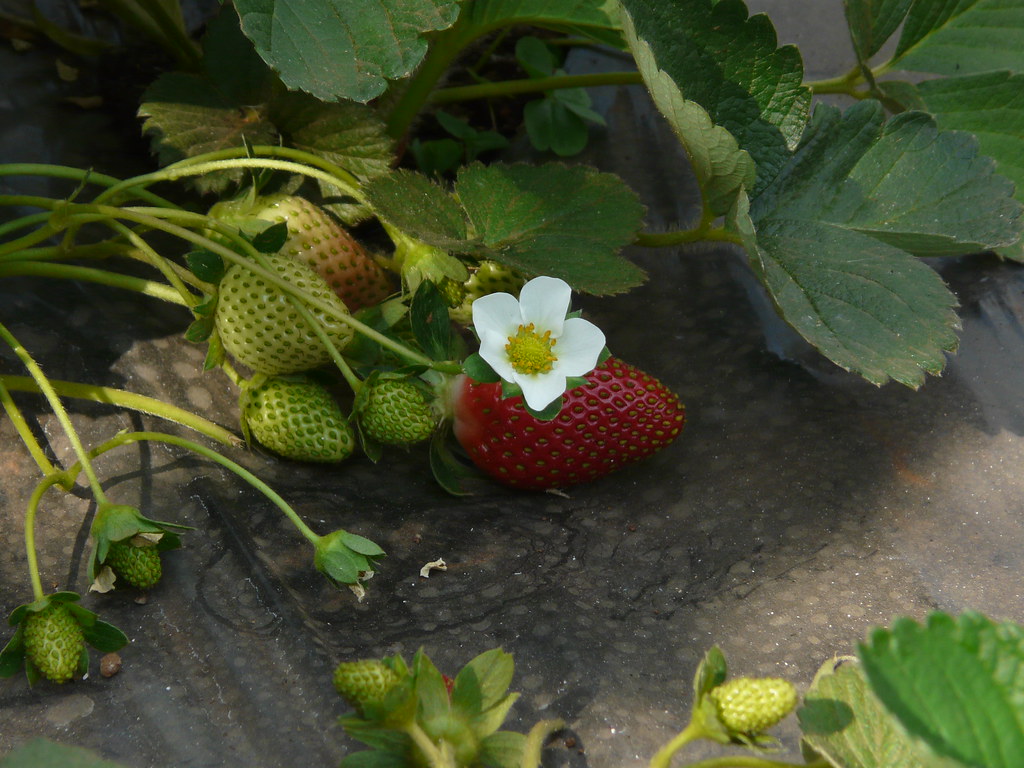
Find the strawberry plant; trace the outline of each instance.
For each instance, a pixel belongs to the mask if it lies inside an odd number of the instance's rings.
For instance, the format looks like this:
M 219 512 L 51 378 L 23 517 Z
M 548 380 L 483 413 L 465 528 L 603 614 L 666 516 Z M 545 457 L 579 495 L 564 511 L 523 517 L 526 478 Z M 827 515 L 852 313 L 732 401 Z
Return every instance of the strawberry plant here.
M 687 414 L 676 393 L 629 362 L 631 350 L 608 350 L 604 332 L 569 305 L 574 291 L 596 302 L 640 286 L 648 276 L 626 247 L 677 250 L 707 241 L 740 253 L 783 321 L 825 358 L 872 383 L 920 387 L 957 347 L 956 299 L 925 257 L 964 257 L 985 251 L 1023 262 L 1021 86 L 1024 1 L 844 2 L 855 58 L 846 74 L 808 83 L 797 47 L 779 44 L 769 17 L 749 14 L 743 0 L 463 0 L 379 0 L 380 17 L 342 0 L 233 0 L 191 35 L 175 2 L 105 4 L 170 55 L 175 65 L 150 83 L 137 110 L 157 167 L 128 179 L 80 168 L 24 163 L 0 165 L 14 191 L 1 197 L 0 275 L 89 282 L 179 307 L 184 342 L 205 345 L 200 382 L 237 389 L 239 434 L 196 413 L 131 391 L 49 379 L 0 316 L 0 336 L 25 371 L 0 374 L 0 402 L 42 475 L 26 509 L 26 549 L 33 600 L 12 613 L 15 634 L 0 658 L 0 673 L 64 681 L 89 663 L 83 643 L 113 648 L 123 636 L 74 604 L 75 592 L 44 593 L 35 552 L 34 519 L 48 491 L 80 489 L 95 502 L 88 576 L 98 592 L 122 585 L 158 590 L 163 558 L 188 540 L 185 527 L 108 499 L 95 463 L 107 452 L 144 440 L 166 444 L 224 466 L 278 507 L 312 548 L 312 568 L 360 595 L 385 554 L 377 544 L 344 528 L 318 534 L 266 482 L 205 443 L 158 431 L 124 431 L 95 446 L 83 445 L 62 400 L 79 397 L 160 417 L 232 449 L 244 443 L 295 461 L 399 461 L 404 451 L 424 451 L 442 488 L 465 494 L 489 477 L 515 489 L 552 491 L 601 478 L 669 446 L 680 434 Z M 552 724 L 525 737 L 498 730 L 510 705 L 511 661 L 495 652 L 473 661 L 447 691 L 443 676 L 421 652 L 409 666 L 395 658 L 340 675 L 338 685 L 361 710 L 346 725 L 389 765 L 528 765 Z M 644 88 L 690 161 L 700 199 L 697 219 L 673 231 L 651 231 L 641 199 L 618 175 L 569 160 L 603 121 L 585 89 L 603 84 Z M 699 676 L 694 722 L 654 763 L 664 767 L 676 750 L 697 736 L 754 746 L 792 704 L 791 690 L 781 681 L 725 681 L 724 660 L 710 656 Z M 917 661 L 880 635 L 842 685 L 871 682 L 915 738 L 935 747 L 948 736 L 890 682 Z M 42 394 L 75 454 L 66 467 L 55 462 L 9 393 L 18 390 Z M 561 51 L 595 46 L 630 64 L 620 72 L 578 73 Z M 495 155 L 519 134 L 558 160 L 506 161 Z M 32 23 L 57 43 L 89 58 L 99 47 L 44 20 Z M 808 732 L 808 746 L 834 763 L 835 745 Z M 986 747 L 974 744 L 951 756 L 976 765 Z M 65 187 L 49 196 L 30 193 L 40 178 Z M 966 619 L 948 637 L 991 631 Z M 854 103 L 844 110 L 813 98 L 848 95 Z M 436 122 L 449 136 L 437 140 L 422 131 Z

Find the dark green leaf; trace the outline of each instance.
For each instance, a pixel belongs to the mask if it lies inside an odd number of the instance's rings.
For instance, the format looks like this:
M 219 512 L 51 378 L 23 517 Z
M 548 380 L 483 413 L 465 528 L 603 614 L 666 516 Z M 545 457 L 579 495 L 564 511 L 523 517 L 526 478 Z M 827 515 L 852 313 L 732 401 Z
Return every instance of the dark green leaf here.
M 966 134 L 939 132 L 927 114 L 904 113 L 885 125 L 881 105 L 865 100 L 841 116 L 833 107 L 820 106 L 798 152 L 751 208 L 749 219 L 740 206 L 730 219 L 784 319 L 832 361 L 880 385 L 890 378 L 915 388 L 924 382 L 924 372 L 939 373 L 945 362 L 943 353 L 956 347 L 955 299 L 932 269 L 910 256 L 963 254 L 1014 241 L 1019 237 L 1019 205 L 1011 198 L 1012 186 L 993 173 L 992 162 L 978 155 L 976 142 Z
M 548 28 L 577 30 L 583 33 L 598 34 L 613 32 L 618 29 L 617 5 L 603 0 L 475 0 L 467 6 L 468 15 L 467 22 L 475 27 L 477 35 L 495 29 L 516 24 L 530 24 Z
M 355 4 L 341 0 L 308 0 L 298 7 L 286 0 L 237 0 L 235 4 L 245 33 L 254 43 L 261 56 L 274 69 L 289 88 L 303 90 L 326 102 L 342 99 L 365 102 L 381 94 L 389 81 L 409 75 L 422 59 L 427 49 L 426 33 L 447 28 L 455 21 L 459 8 L 457 0 L 376 0 Z
M 633 240 L 641 225 L 643 208 L 633 191 L 616 176 L 585 167 L 549 163 L 541 166 L 497 164 L 488 166 L 476 164 L 460 170 L 456 186 L 457 193 L 479 236 L 498 261 L 528 275 L 543 274 L 562 278 L 577 290 L 597 294 L 609 294 L 625 291 L 643 282 L 645 275 L 641 269 L 619 255 L 618 251 Z
M 219 283 L 225 272 L 225 267 L 223 259 L 220 255 L 204 250 L 190 252 L 185 258 L 186 263 L 190 271 L 199 279 L 205 282 L 215 284 Z
M 939 128 L 968 131 L 977 137 L 981 151 L 995 161 L 997 171 L 1015 183 L 1017 200 L 1024 203 L 1024 74 L 1013 74 L 1004 71 L 929 80 L 919 84 L 916 88 L 928 110 L 933 112 Z M 1009 258 L 1024 260 L 1024 248 L 1019 241 L 1016 245 L 999 248 L 1000 253 Z
M 524 109 L 524 121 L 527 133 L 534 148 L 541 152 L 549 150 L 562 157 L 574 156 L 585 148 L 589 138 L 588 130 L 584 120 L 557 100 L 552 98 L 542 98 L 528 103 Z
M 413 333 L 419 345 L 428 356 L 435 360 L 449 360 L 452 356 L 454 339 L 447 305 L 436 285 L 427 279 L 420 284 L 413 297 L 410 310 L 410 317 Z
M 860 61 L 865 62 L 877 53 L 902 22 L 914 0 L 845 0 L 844 5 L 847 20 L 856 52 Z
M 126 635 L 118 628 L 101 620 L 97 620 L 91 627 L 83 628 L 83 634 L 86 642 L 98 650 L 105 653 L 114 652 L 125 646 L 129 641 Z
M 261 253 L 269 254 L 278 252 L 287 240 L 289 235 L 287 222 L 283 221 L 272 224 L 263 229 L 251 239 L 251 244 Z
M 938 764 L 908 736 L 872 693 L 856 660 L 850 659 L 839 665 L 833 660 L 826 662 L 818 672 L 797 714 L 805 744 L 813 748 L 815 754 L 827 758 L 831 764 L 849 768 L 939 768 Z
M 407 234 L 432 245 L 442 248 L 464 245 L 467 238 L 465 214 L 455 199 L 441 187 L 423 175 L 407 171 L 398 171 L 371 181 L 364 189 L 368 202 L 380 216 Z
M 454 496 L 462 496 L 471 494 L 468 482 L 473 479 L 478 479 L 483 475 L 467 462 L 460 462 L 453 454 L 448 444 L 451 433 L 450 423 L 445 422 L 432 434 L 429 452 L 430 467 L 434 478 L 445 491 Z
M 189 342 L 198 343 L 206 341 L 210 336 L 214 329 L 214 318 L 211 314 L 197 318 L 189 325 L 184 334 L 184 338 Z
M 0 677 L 5 678 L 12 676 L 22 669 L 24 662 L 24 628 L 22 624 L 18 623 L 16 631 L 0 653 Z
M 490 365 L 477 353 L 473 353 L 463 362 L 463 371 L 473 380 L 480 383 L 495 383 L 501 380 L 500 376 L 496 373 Z
M 422 142 L 418 139 L 414 139 L 410 147 L 418 169 L 425 175 L 437 177 L 442 176 L 458 167 L 462 160 L 465 148 L 458 142 L 453 139 L 444 139 Z
M 39 738 L 27 743 L 0 759 L 0 768 L 126 768 L 121 764 L 103 759 L 91 751 L 76 747 L 59 744 Z
M 633 22 L 634 39 L 650 49 L 649 55 L 634 48 L 640 59 L 652 56 L 654 61 L 640 66 L 647 83 L 659 69 L 667 74 L 687 102 L 696 102 L 705 112 L 714 126 L 726 129 L 755 161 L 757 177 L 753 189 L 755 194 L 772 180 L 799 140 L 808 118 L 811 96 L 810 90 L 802 85 L 803 67 L 799 52 L 793 45 L 778 47 L 775 30 L 765 14 L 749 17 L 742 0 L 624 0 L 623 7 Z M 694 133 L 692 127 L 683 140 L 684 145 L 719 146 L 724 142 L 710 127 Z M 658 84 L 657 90 L 664 90 L 666 84 Z M 696 119 L 687 117 L 687 125 Z
M 973 74 L 993 70 L 1024 71 L 1024 5 L 1016 0 L 916 0 L 907 16 L 893 60 L 897 68 L 951 75 Z
M 923 626 L 907 618 L 897 619 L 890 629 L 877 629 L 858 651 L 873 692 L 911 735 L 925 741 L 936 754 L 955 759 L 967 765 L 989 768 L 1018 768 L 1024 749 L 1024 630 L 1020 625 L 1009 623 L 997 624 L 978 613 L 968 612 L 957 618 L 941 613 L 932 614 Z
M 549 47 L 539 38 L 531 36 L 524 36 L 516 42 L 515 51 L 516 59 L 531 78 L 540 78 L 547 77 L 553 74 L 558 64 L 555 56 Z
M 876 83 L 880 98 L 890 111 L 897 112 L 908 110 L 929 111 L 916 86 L 910 82 L 898 80 L 885 80 Z

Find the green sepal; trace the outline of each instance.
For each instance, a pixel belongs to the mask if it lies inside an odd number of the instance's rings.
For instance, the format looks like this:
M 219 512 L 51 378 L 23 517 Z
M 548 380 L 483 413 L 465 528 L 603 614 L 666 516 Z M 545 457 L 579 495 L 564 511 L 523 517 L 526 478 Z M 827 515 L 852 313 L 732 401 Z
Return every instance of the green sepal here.
M 718 646 L 714 646 L 706 652 L 694 676 L 694 698 L 697 702 L 714 688 L 722 684 L 727 676 L 727 663 L 724 655 Z
M 215 313 L 218 301 L 217 294 L 209 296 L 202 302 L 192 307 L 192 311 L 199 317 L 204 317 L 211 316 Z
M 360 751 L 347 755 L 340 764 L 340 768 L 407 768 L 409 764 L 406 754 L 399 754 L 392 752 L 373 749 Z
M 97 614 L 75 603 L 67 603 L 67 609 L 84 630 L 93 627 L 96 623 L 98 618 Z
M 287 222 L 278 222 L 269 225 L 249 240 L 251 243 L 260 253 L 269 254 L 277 253 L 284 245 L 288 238 L 288 231 Z
M 24 666 L 27 680 L 30 687 L 32 687 L 42 679 L 42 674 L 30 660 L 26 657 L 24 660 Z
M 527 739 L 525 734 L 512 731 L 496 731 L 483 740 L 480 745 L 479 762 L 487 768 L 519 768 L 523 763 L 523 754 L 525 750 Z
M 103 653 L 115 652 L 128 644 L 129 640 L 125 633 L 112 624 L 97 619 L 90 627 L 83 626 L 83 635 L 85 642 Z
M 207 352 L 203 364 L 203 371 L 209 371 L 220 366 L 226 357 L 226 354 L 218 333 L 214 331 L 207 340 L 208 346 Z
M 198 279 L 208 283 L 215 284 L 219 283 L 227 269 L 223 259 L 220 255 L 207 250 L 199 250 L 188 253 L 185 257 L 185 262 L 189 269 Z
M 461 712 L 469 718 L 473 718 L 503 701 L 513 677 L 514 665 L 512 656 L 500 648 L 494 648 L 480 654 L 465 665 L 456 676 L 452 688 L 451 699 L 453 707 Z
M 21 669 L 25 661 L 24 634 L 24 625 L 19 622 L 13 636 L 0 653 L 0 678 L 11 677 Z
M 483 474 L 470 463 L 459 461 L 451 448 L 451 424 L 445 420 L 433 434 L 429 448 L 429 458 L 431 470 L 436 481 L 448 493 L 455 496 L 464 496 L 473 494 L 466 481 L 483 478 Z
M 385 554 L 381 548 L 369 540 L 340 529 L 317 539 L 314 551 L 314 567 L 337 585 L 355 585 L 368 574 L 375 570 L 376 561 Z
M 436 285 L 432 280 L 427 279 L 422 281 L 417 288 L 412 300 L 410 310 L 410 320 L 414 336 L 425 353 L 434 360 L 447 360 L 453 358 L 455 341 L 448 313 L 448 306 Z
M 539 421 L 550 421 L 557 417 L 563 407 L 564 401 L 564 395 L 561 395 L 539 411 L 532 408 L 524 401 L 524 405 L 528 413 Z
M 416 696 L 419 702 L 418 720 L 425 723 L 449 715 L 451 711 L 451 703 L 443 677 L 441 673 L 421 648 L 415 655 L 412 662 L 412 669 L 415 682 Z
M 141 533 L 153 533 L 164 534 L 194 529 L 188 526 L 145 518 L 136 508 L 126 505 L 107 504 L 100 505 L 92 525 L 90 533 L 94 543 L 94 549 L 90 559 L 89 572 L 90 579 L 95 579 L 101 565 L 105 562 L 111 543 L 126 540 Z
M 597 362 L 595 368 L 598 367 L 608 360 L 611 356 L 611 352 L 606 345 L 599 354 Z
M 188 327 L 184 333 L 184 340 L 195 343 L 199 343 L 207 341 L 212 334 L 215 328 L 215 321 L 213 315 L 202 315 L 192 322 Z
M 88 674 L 89 668 L 89 661 L 90 661 L 88 649 L 83 644 L 79 657 L 77 676 L 81 678 Z
M 473 353 L 467 357 L 463 363 L 463 370 L 465 374 L 478 383 L 497 383 L 502 379 L 487 362 L 477 353 Z

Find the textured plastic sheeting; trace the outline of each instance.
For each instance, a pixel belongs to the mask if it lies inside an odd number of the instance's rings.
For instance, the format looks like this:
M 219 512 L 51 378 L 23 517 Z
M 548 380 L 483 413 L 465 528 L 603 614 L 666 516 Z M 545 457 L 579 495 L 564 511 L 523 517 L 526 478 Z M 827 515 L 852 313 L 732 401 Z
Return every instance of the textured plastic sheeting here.
M 345 708 L 331 690 L 330 673 L 336 661 L 424 648 L 449 673 L 486 648 L 503 645 L 516 659 L 514 726 L 524 729 L 540 718 L 563 717 L 575 740 L 571 749 L 557 743 L 550 764 L 620 766 L 641 764 L 685 723 L 694 666 L 710 644 L 721 644 L 737 673 L 785 675 L 805 687 L 820 663 L 896 615 L 973 607 L 997 617 L 1024 620 L 1019 589 L 1024 411 L 1017 396 L 1024 355 L 1020 269 L 985 258 L 938 266 L 962 299 L 962 354 L 917 394 L 893 385 L 878 390 L 805 353 L 795 363 L 770 355 L 761 322 L 734 276 L 738 255 L 720 250 L 633 252 L 652 278 L 631 295 L 583 303 L 618 355 L 657 375 L 690 405 L 690 421 L 681 440 L 651 460 L 564 496 L 492 490 L 468 499 L 449 498 L 432 483 L 423 452 L 389 452 L 379 467 L 359 458 L 339 468 L 294 466 L 245 449 L 227 453 L 271 482 L 321 534 L 340 526 L 378 541 L 389 553 L 363 604 L 328 586 L 312 568 L 312 551 L 271 504 L 221 468 L 162 446 L 124 448 L 97 463 L 109 496 L 155 517 L 195 526 L 181 550 L 165 556 L 165 581 L 140 605 L 131 593 L 85 597 L 84 603 L 130 635 L 118 676 L 100 678 L 96 653 L 88 680 L 29 689 L 21 676 L 0 682 L 0 755 L 38 735 L 95 749 L 130 766 L 330 766 L 354 748 L 335 723 Z M 6 279 L 0 283 L 0 317 L 40 360 L 49 376 L 124 387 L 192 408 L 230 427 L 236 422 L 233 390 L 221 375 L 199 373 L 203 350 L 181 340 L 187 314 L 118 291 L 50 281 Z M 11 84 L 0 118 L 0 160 L 86 163 L 119 174 L 127 164 L 105 160 L 121 139 L 105 132 L 102 115 L 58 104 L 43 63 L 2 52 L 0 69 Z M 585 160 L 624 175 L 648 204 L 651 229 L 669 228 L 694 217 L 692 180 L 670 134 L 638 88 L 600 91 L 609 131 L 600 134 Z M 0 614 L 31 598 L 22 545 L 23 511 L 37 472 L 5 419 L 0 425 Z M 86 495 L 50 494 L 39 518 L 38 534 L 44 585 L 86 591 L 87 530 L 93 512 Z M 166 428 L 157 420 L 74 403 L 71 414 L 89 445 L 125 428 Z M 62 461 L 72 455 L 58 425 L 36 397 L 17 398 Z M 450 567 L 423 580 L 419 568 L 439 557 Z M 820 22 L 805 13 L 796 28 L 803 34 Z M 841 40 L 843 31 L 822 22 L 821 34 Z M 1 370 L 21 373 L 5 351 Z M 22 188 L 16 179 L 3 179 L 3 192 Z

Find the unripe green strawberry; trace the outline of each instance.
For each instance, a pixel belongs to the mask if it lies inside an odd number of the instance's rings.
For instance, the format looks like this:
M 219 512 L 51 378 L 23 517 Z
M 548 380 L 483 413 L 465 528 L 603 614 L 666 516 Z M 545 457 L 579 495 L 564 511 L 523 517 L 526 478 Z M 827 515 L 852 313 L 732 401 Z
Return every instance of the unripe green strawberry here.
M 797 702 L 797 692 L 789 681 L 778 678 L 754 678 L 740 677 L 728 681 L 712 689 L 709 694 L 716 707 L 720 720 L 731 732 L 747 735 L 758 734 L 774 726 L 793 710 Z
M 343 662 L 338 665 L 333 676 L 333 684 L 338 693 L 352 706 L 361 712 L 367 704 L 382 702 L 387 693 L 400 679 L 399 674 L 379 660 L 370 659 L 350 662 Z
M 162 566 L 159 552 L 155 546 L 139 546 L 126 542 L 112 542 L 104 562 L 113 570 L 115 574 L 130 585 L 139 589 L 147 590 L 156 586 L 162 576 Z
M 449 311 L 449 315 L 454 321 L 468 326 L 472 321 L 472 304 L 477 298 L 494 293 L 505 292 L 517 296 L 525 281 L 519 273 L 495 261 L 483 260 L 471 273 L 469 279 L 463 284 L 464 292 L 461 303 Z
M 359 414 L 360 424 L 365 434 L 375 440 L 386 445 L 405 446 L 420 442 L 430 437 L 436 426 L 438 417 L 431 403 L 432 397 L 415 383 L 407 379 L 378 379 L 370 385 L 362 400 Z
M 319 462 L 338 462 L 350 457 L 355 445 L 354 434 L 338 404 L 326 388 L 306 377 L 271 377 L 247 389 L 241 400 L 244 421 L 252 435 L 264 446 L 280 455 L 293 460 Z
M 217 330 L 225 348 L 238 360 L 258 372 L 270 375 L 300 372 L 328 363 L 331 358 L 326 348 L 301 316 L 287 294 L 250 271 L 243 265 L 237 264 L 228 269 L 221 281 L 215 319 Z M 267 257 L 272 269 L 289 284 L 333 305 L 339 313 L 349 314 L 349 310 L 317 273 L 305 265 L 289 257 L 276 254 Z M 311 306 L 310 312 L 321 324 L 329 337 L 339 349 L 344 349 L 353 338 L 353 331 L 348 325 Z
M 53 602 L 42 611 L 31 613 L 25 619 L 24 639 L 26 656 L 42 675 L 53 682 L 62 683 L 71 679 L 78 669 L 84 645 L 84 640 L 82 628 L 64 602 Z
M 257 218 L 276 222 L 287 221 L 289 236 L 280 252 L 302 261 L 317 271 L 353 313 L 366 306 L 376 305 L 394 291 L 394 276 L 370 257 L 359 243 L 324 210 L 301 197 L 290 195 L 277 195 L 257 201 L 257 206 L 251 214 Z

